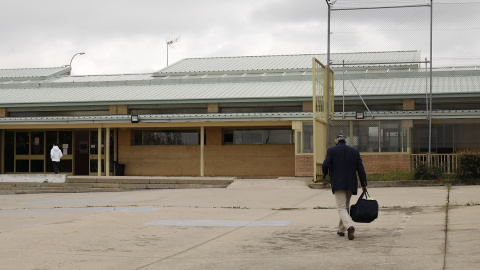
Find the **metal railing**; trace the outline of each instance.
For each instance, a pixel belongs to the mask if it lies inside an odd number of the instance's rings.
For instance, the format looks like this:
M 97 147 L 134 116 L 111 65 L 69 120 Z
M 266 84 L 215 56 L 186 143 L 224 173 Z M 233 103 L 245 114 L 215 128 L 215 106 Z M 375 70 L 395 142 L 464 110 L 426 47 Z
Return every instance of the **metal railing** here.
M 458 154 L 431 154 L 431 164 L 438 167 L 442 170 L 442 173 L 456 173 L 458 166 Z M 428 164 L 428 154 L 410 154 L 410 165 L 412 170 L 414 170 L 421 164 Z
M 315 182 L 320 181 L 322 181 L 323 177 L 322 167 L 322 163 L 316 163 L 316 175 L 314 180 Z

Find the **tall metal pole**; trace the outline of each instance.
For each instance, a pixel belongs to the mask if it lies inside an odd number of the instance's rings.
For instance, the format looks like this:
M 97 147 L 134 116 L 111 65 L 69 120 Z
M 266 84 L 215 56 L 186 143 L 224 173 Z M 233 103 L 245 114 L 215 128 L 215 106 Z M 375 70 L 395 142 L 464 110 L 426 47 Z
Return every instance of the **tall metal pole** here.
M 427 78 L 427 74 L 429 74 L 428 60 L 426 56 L 425 59 L 425 67 L 426 91 L 426 105 L 427 119 L 429 115 L 429 75 Z
M 330 108 L 329 109 L 330 103 L 330 71 L 330 32 L 331 8 L 330 3 L 326 0 L 328 8 L 328 27 L 327 48 L 327 70 L 326 68 L 327 76 L 327 93 L 326 118 L 326 146 L 328 149 L 329 141 L 329 128 L 330 122 L 329 118 L 330 118 L 329 112 Z
M 428 160 L 428 164 L 431 165 L 432 161 L 431 153 L 432 143 L 432 109 L 433 105 L 432 100 L 432 95 L 433 89 L 432 85 L 433 81 L 433 71 L 432 67 L 433 59 L 433 52 L 432 54 L 433 43 L 433 0 L 429 0 L 431 1 L 430 8 L 431 8 L 430 17 L 430 99 L 429 106 L 430 104 L 429 121 L 429 141 Z
M 345 81 L 343 78 L 342 82 L 343 86 L 342 99 L 342 118 L 345 119 Z M 346 73 L 345 64 L 345 60 L 343 60 L 343 65 L 344 73 Z

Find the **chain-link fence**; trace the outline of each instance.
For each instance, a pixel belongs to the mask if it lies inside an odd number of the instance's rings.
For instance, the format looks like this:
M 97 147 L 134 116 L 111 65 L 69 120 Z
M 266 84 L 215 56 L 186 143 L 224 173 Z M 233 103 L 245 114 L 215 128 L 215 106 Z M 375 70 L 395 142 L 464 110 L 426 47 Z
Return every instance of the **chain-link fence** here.
M 445 174 L 455 172 L 457 165 L 457 154 L 464 151 L 480 151 L 480 45 L 474 39 L 479 29 L 475 14 L 480 11 L 480 1 L 414 1 L 410 0 L 386 1 L 339 0 L 329 1 L 331 30 L 330 37 L 331 65 L 335 71 L 335 116 L 331 121 L 333 128 L 329 134 L 329 142 L 333 145 L 334 135 L 340 131 L 348 136 L 347 143 L 361 151 L 367 171 L 371 173 L 398 170 L 411 170 L 423 162 L 439 166 Z

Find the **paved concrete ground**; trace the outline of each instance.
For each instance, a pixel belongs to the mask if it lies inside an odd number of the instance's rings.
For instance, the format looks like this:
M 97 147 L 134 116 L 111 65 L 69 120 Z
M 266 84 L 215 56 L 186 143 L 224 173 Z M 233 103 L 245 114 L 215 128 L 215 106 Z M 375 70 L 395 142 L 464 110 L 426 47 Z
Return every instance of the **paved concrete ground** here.
M 338 215 L 335 209 L 333 196 L 329 190 L 308 189 L 303 181 L 287 180 L 237 180 L 227 189 L 148 190 L 125 192 L 99 193 L 7 195 L 0 196 L 0 269 L 146 269 L 396 269 L 480 269 L 480 230 L 480 186 L 453 186 L 449 194 L 447 187 L 370 188 L 370 195 L 378 200 L 381 208 L 379 218 L 371 224 L 356 224 L 356 238 L 352 241 L 335 234 Z M 447 216 L 446 205 L 448 194 L 450 202 L 448 214 L 448 232 L 445 231 Z

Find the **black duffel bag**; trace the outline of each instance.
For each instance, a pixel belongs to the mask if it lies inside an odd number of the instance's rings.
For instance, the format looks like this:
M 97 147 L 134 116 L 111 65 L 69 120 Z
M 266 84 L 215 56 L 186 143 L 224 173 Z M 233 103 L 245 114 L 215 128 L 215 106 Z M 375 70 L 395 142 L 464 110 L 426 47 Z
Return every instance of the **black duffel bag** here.
M 371 199 L 367 191 L 363 191 L 358 200 L 356 204 L 351 205 L 350 210 L 350 215 L 353 221 L 359 223 L 369 223 L 375 220 L 378 216 L 378 203 L 375 199 Z

